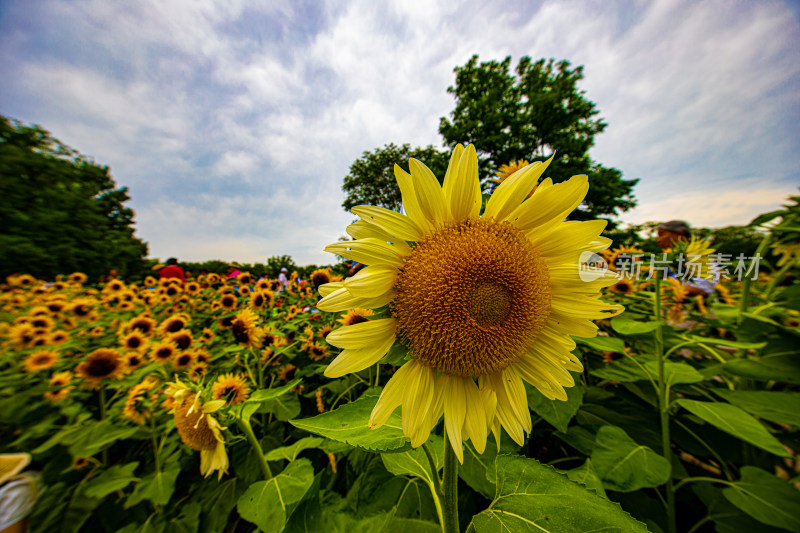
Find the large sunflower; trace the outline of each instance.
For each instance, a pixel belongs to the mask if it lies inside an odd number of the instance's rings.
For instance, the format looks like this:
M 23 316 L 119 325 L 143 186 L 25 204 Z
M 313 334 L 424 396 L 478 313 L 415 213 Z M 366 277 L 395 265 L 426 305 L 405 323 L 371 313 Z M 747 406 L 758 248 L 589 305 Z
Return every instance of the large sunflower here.
M 327 377 L 337 377 L 366 368 L 378 362 L 396 341 L 406 346 L 411 358 L 388 381 L 371 415 L 369 427 L 380 427 L 401 404 L 403 429 L 415 448 L 424 442 L 443 414 L 446 432 L 458 457 L 462 459 L 462 441 L 469 438 L 482 453 L 489 428 L 499 438 L 500 425 L 521 445 L 532 428 L 523 379 L 552 399 L 567 400 L 564 388 L 574 384 L 569 371 L 582 371 L 581 363 L 571 352 L 575 346 L 569 335 L 592 337 L 598 331 L 592 320 L 617 315 L 623 308 L 599 300 L 599 289 L 616 282 L 616 275 L 606 271 L 585 282 L 580 275 L 581 253 L 605 250 L 612 241 L 600 236 L 606 221 L 564 221 L 568 214 L 582 202 L 588 190 L 587 176 L 576 176 L 559 185 L 544 179 L 527 199 L 549 162 L 536 162 L 511 175 L 496 188 L 480 217 L 482 203 L 475 147 L 458 145 L 453 151 L 442 187 L 431 171 L 416 159 L 410 159 L 410 174 L 394 165 L 406 215 L 378 207 L 359 206 L 351 210 L 362 218 L 347 229 L 356 240 L 331 244 L 324 250 L 369 265 L 352 277 L 322 286 L 319 310 L 334 312 L 355 308 L 382 308 L 372 320 L 341 328 L 327 335 L 327 342 L 343 350 L 324 372 Z

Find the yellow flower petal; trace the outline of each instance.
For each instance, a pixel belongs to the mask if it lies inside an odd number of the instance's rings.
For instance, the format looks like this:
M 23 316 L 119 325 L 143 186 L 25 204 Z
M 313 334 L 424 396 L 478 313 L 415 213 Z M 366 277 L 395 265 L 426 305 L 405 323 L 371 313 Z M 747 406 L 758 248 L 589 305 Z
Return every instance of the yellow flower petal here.
M 419 241 L 422 237 L 422 232 L 412 219 L 405 215 L 380 207 L 363 205 L 352 208 L 351 211 L 365 220 L 379 227 L 388 234 L 407 241 Z
M 367 265 L 389 265 L 400 266 L 403 255 L 399 249 L 387 243 L 374 238 L 368 238 L 359 240 L 343 242 L 339 242 L 326 246 L 324 250 Z
M 444 193 L 437 179 L 427 166 L 413 158 L 409 160 L 409 165 L 412 177 L 414 181 L 414 190 L 417 195 L 417 199 L 426 219 L 431 221 L 437 226 L 442 224 L 449 219 L 449 211 L 445 199 Z
M 344 285 L 354 296 L 367 297 L 383 294 L 392 289 L 397 271 L 396 267 L 390 266 L 368 266 L 361 270 L 352 277 L 345 280 Z
M 465 150 L 461 145 L 457 145 L 452 154 L 443 185 L 444 192 L 450 211 L 452 221 L 460 222 L 479 215 L 481 204 L 481 193 L 478 172 L 478 165 L 476 152 L 474 147 L 471 143 Z
M 549 185 L 540 184 L 532 196 L 521 204 L 509 215 L 508 220 L 523 232 L 534 230 L 540 233 L 548 231 L 551 225 L 564 221 L 567 215 L 573 211 L 584 199 L 589 189 L 588 177 L 582 175 L 573 177 L 566 181 L 553 186 L 551 180 L 545 180 Z
M 426 441 L 428 437 L 425 433 L 425 419 L 433 401 L 433 377 L 430 369 L 411 360 L 406 364 L 411 366 L 404 395 L 402 406 L 402 422 L 404 434 L 412 440 L 412 446 L 417 447 Z
M 389 380 L 383 390 L 371 414 L 368 426 L 371 430 L 383 425 L 395 410 L 402 402 L 409 374 L 412 370 L 412 366 L 409 362 L 400 367 Z
M 543 173 L 553 159 L 554 155 L 544 162 L 535 162 L 509 176 L 496 188 L 488 202 L 483 217 L 494 218 L 498 220 L 504 220 L 516 210 L 534 188 Z
M 338 312 L 348 310 L 356 307 L 374 309 L 387 304 L 394 298 L 394 291 L 390 291 L 382 295 L 375 297 L 362 297 L 354 295 L 344 287 L 329 294 L 317 303 L 317 308 L 322 311 L 331 312 Z
M 325 297 L 329 295 L 338 290 L 343 288 L 343 282 L 332 282 L 321 285 L 318 289 L 321 296 Z
M 440 375 L 441 380 L 442 392 L 446 399 L 444 403 L 444 418 L 446 434 L 457 457 L 460 463 L 463 463 L 462 429 L 466 415 L 467 403 L 467 398 L 464 384 L 467 380 L 463 378 Z
M 485 448 L 489 428 L 487 421 L 487 412 L 483 403 L 479 389 L 472 379 L 463 380 L 463 385 L 466 402 L 466 412 L 464 422 L 464 429 L 465 433 L 470 440 L 477 451 L 482 454 Z M 492 412 L 494 411 L 494 407 L 492 407 Z
M 339 328 L 327 335 L 326 340 L 328 343 L 343 349 L 359 349 L 368 348 L 373 345 L 377 344 L 381 344 L 390 338 L 394 338 L 396 334 L 396 320 L 392 318 L 386 319 L 373 320 Z
M 324 371 L 324 375 L 329 378 L 337 378 L 347 374 L 360 371 L 373 365 L 385 356 L 395 341 L 395 336 L 393 335 L 385 338 L 382 342 L 376 343 L 368 347 L 357 349 L 345 349 L 336 357 Z
M 420 205 L 415 189 L 413 177 L 395 163 L 394 170 L 396 180 L 400 189 L 403 202 L 403 208 L 406 214 L 420 229 L 425 234 L 433 230 L 433 224 L 429 221 Z
M 391 239 L 391 235 L 380 227 L 366 220 L 361 219 L 347 226 L 346 229 L 347 234 L 358 240 L 369 238 L 375 238 L 384 242 L 389 242 Z

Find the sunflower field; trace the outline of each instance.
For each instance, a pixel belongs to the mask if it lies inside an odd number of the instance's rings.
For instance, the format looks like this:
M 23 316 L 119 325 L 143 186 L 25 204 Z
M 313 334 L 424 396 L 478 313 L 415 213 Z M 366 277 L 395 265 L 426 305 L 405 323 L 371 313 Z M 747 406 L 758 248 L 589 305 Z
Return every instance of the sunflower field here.
M 30 454 L 38 495 L 29 521 L 30 531 L 191 532 L 589 532 L 747 532 L 800 531 L 800 284 L 800 197 L 752 222 L 764 237 L 749 263 L 714 255 L 713 244 L 693 239 L 652 260 L 634 246 L 620 248 L 601 235 L 604 223 L 563 221 L 584 198 L 589 183 L 579 177 L 557 184 L 539 179 L 547 163 L 535 163 L 513 174 L 490 195 L 480 193 L 473 148 L 456 147 L 442 188 L 418 161 L 397 174 L 407 215 L 364 206 L 352 209 L 361 219 L 347 229 L 355 240 L 331 245 L 326 250 L 370 266 L 346 278 L 320 268 L 305 280 L 256 279 L 247 272 L 228 278 L 212 273 L 182 282 L 173 278 L 91 284 L 80 271 L 46 282 L 23 273 L 9 276 L 0 293 L 0 452 Z M 684 252 L 718 273 L 712 294 L 696 296 L 666 270 Z M 605 266 L 587 270 L 587 253 Z

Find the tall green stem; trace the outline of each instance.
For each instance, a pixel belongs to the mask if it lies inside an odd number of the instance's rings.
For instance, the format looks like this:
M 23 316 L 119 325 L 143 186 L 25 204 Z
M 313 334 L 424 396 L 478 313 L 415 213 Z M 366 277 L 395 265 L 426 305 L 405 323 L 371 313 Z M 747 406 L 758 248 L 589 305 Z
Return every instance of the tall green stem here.
M 444 521 L 442 525 L 443 533 L 459 533 L 458 504 L 458 494 L 457 490 L 458 482 L 458 459 L 445 432 L 444 439 L 445 444 L 442 488 L 444 497 L 442 501 Z
M 245 435 L 249 444 L 258 457 L 263 476 L 265 480 L 272 479 L 273 475 L 264 455 L 262 447 L 255 436 L 249 421 L 242 418 L 237 420 L 239 426 Z
M 103 385 L 100 386 L 99 395 L 100 417 L 101 422 L 106 419 L 106 409 L 105 386 Z M 103 464 L 104 466 L 108 464 L 108 455 L 107 448 L 104 448 L 101 455 Z
M 655 331 L 655 354 L 658 360 L 659 409 L 662 440 L 663 457 L 672 465 L 672 458 L 669 421 L 669 388 L 665 379 L 665 368 L 666 356 L 663 348 L 663 335 L 661 323 L 662 318 L 661 305 L 661 277 L 657 271 L 655 278 L 655 297 L 654 310 L 655 318 L 659 323 Z M 676 533 L 676 520 L 675 497 L 671 473 L 666 483 L 668 527 L 669 533 Z

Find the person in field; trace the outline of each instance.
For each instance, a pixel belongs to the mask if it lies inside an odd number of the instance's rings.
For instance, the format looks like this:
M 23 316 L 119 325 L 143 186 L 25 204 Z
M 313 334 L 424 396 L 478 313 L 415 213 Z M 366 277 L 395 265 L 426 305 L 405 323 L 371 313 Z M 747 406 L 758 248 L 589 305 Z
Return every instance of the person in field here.
M 673 220 L 659 225 L 656 229 L 657 243 L 662 251 L 671 250 L 679 241 L 689 241 L 691 238 L 691 231 L 689 226 L 686 222 L 678 220 Z M 712 295 L 719 277 L 718 272 L 714 279 L 710 280 L 699 277 L 693 277 L 683 283 L 687 291 L 688 296 L 696 296 L 700 295 L 706 297 Z M 670 270 L 667 276 L 680 281 L 676 272 Z
M 177 263 L 177 259 L 173 257 L 168 259 L 165 266 L 159 270 L 159 278 L 163 279 L 166 278 L 178 278 L 184 283 L 186 279 L 184 271 Z

